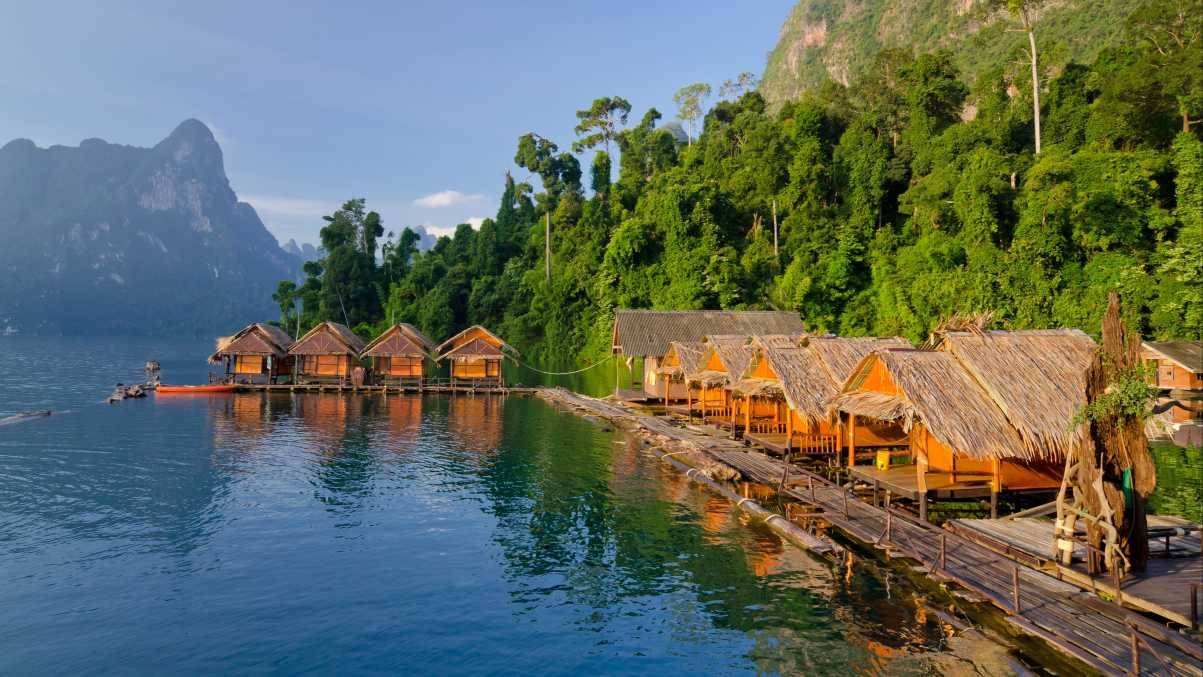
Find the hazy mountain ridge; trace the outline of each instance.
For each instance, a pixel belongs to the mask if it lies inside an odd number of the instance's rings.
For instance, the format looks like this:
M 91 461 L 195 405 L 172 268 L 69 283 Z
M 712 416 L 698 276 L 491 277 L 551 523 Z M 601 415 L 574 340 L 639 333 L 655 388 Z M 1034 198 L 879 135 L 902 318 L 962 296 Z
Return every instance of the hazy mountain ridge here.
M 846 85 L 856 80 L 881 49 L 899 47 L 921 52 L 944 48 L 951 51 L 964 79 L 972 84 L 983 71 L 996 67 L 1012 67 L 1016 50 L 1026 44 L 1025 34 L 1015 31 L 1019 24 L 997 0 L 799 0 L 783 23 L 777 44 L 770 53 L 760 89 L 771 105 L 791 100 L 829 78 Z M 1051 0 L 1039 11 L 1036 27 L 1038 50 L 1045 68 L 1056 71 L 1070 60 L 1089 63 L 1104 48 L 1118 41 L 1127 17 L 1137 4 L 1128 0 Z
M 249 204 L 239 202 L 225 175 L 222 152 L 208 127 L 196 120 L 186 120 L 154 148 L 138 148 L 87 138 L 78 147 L 56 146 L 41 148 L 22 138 L 0 147 L 0 314 L 0 328 L 30 333 L 207 333 L 225 331 L 249 321 L 269 319 L 279 314 L 270 294 L 278 279 L 298 276 L 301 258 L 282 249 Z

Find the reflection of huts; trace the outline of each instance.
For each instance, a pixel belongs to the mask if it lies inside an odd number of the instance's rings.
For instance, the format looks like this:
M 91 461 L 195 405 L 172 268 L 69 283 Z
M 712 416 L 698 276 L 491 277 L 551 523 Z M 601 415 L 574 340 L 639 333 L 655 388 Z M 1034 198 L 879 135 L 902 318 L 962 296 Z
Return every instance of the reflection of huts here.
M 842 418 L 848 430 L 848 463 L 856 477 L 883 487 L 895 495 L 919 501 L 921 515 L 926 516 L 927 497 L 944 498 L 990 497 L 994 513 L 1000 493 L 1053 490 L 1059 486 L 1066 451 L 1086 443 L 1084 428 L 1070 425 L 1076 413 L 1085 405 L 1085 374 L 1095 346 L 1086 335 L 1076 330 L 953 332 L 942 335 L 935 351 L 909 350 L 882 350 L 863 358 L 829 407 Z M 867 419 L 893 428 L 903 442 L 899 447 L 909 462 L 893 464 L 889 446 L 868 442 L 876 453 L 872 466 L 856 465 L 856 452 L 862 445 L 863 423 Z
M 451 386 L 492 387 L 504 387 L 504 378 L 502 372 L 502 361 L 508 354 L 517 356 L 517 351 L 511 346 L 491 332 L 477 324 L 460 332 L 442 343 L 437 349 L 436 361 L 451 360 Z
M 364 341 L 345 325 L 327 320 L 317 325 L 295 342 L 289 350 L 289 354 L 295 357 L 294 370 L 296 382 L 335 382 L 345 385 L 351 378 L 354 364 L 364 347 Z
M 744 407 L 746 437 L 766 448 L 787 453 L 792 451 L 836 455 L 847 442 L 842 438 L 839 423 L 830 419 L 827 409 L 828 400 L 838 393 L 847 377 L 863 357 L 875 350 L 889 348 L 910 348 L 909 342 L 900 338 L 814 336 L 756 336 L 751 343 L 752 358 L 741 377 L 731 387 L 736 396 L 747 401 L 748 406 Z
M 699 342 L 707 335 L 801 334 L 804 330 L 802 321 L 796 313 L 780 311 L 687 311 L 617 310 L 615 316 L 612 338 L 612 353 L 642 360 L 641 386 L 645 395 L 652 398 L 662 398 L 663 391 L 657 371 L 660 361 L 668 351 L 672 341 Z
M 661 385 L 661 394 L 667 406 L 670 401 L 686 402 L 685 406 L 669 407 L 682 413 L 689 413 L 689 403 L 694 397 L 696 391 L 691 389 L 684 375 L 698 371 L 698 363 L 705 347 L 703 342 L 672 341 L 665 355 L 658 361 L 656 372 Z
M 422 386 L 424 382 L 425 361 L 430 358 L 431 342 L 415 327 L 407 323 L 398 323 L 388 329 L 366 345 L 361 354 L 361 359 L 370 360 L 374 383 L 386 385 L 409 385 Z
M 1141 358 L 1150 368 L 1150 383 L 1158 388 L 1178 390 L 1203 390 L 1203 341 L 1144 341 L 1141 347 Z
M 291 377 L 292 359 L 287 352 L 294 340 L 283 330 L 270 324 L 250 324 L 232 336 L 219 338 L 217 342 L 217 350 L 208 358 L 211 364 L 223 363 L 226 381 L 244 383 L 277 383 L 281 377 Z

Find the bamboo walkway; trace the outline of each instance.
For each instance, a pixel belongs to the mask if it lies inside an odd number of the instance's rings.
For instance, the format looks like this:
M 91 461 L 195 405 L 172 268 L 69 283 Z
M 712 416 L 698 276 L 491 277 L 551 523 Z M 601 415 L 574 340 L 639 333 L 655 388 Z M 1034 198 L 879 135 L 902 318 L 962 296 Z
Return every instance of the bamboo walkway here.
M 887 557 L 906 557 L 922 564 L 933 579 L 955 582 L 979 599 L 1006 611 L 1008 623 L 1024 633 L 1035 636 L 1103 674 L 1203 676 L 1203 649 L 1198 642 L 1133 612 L 1039 571 L 1016 564 L 980 544 L 893 509 L 873 506 L 823 477 L 792 465 L 786 478 L 784 463 L 760 453 L 749 452 L 736 442 L 712 437 L 701 430 L 676 427 L 667 421 L 598 400 L 558 390 L 550 396 L 618 423 L 626 422 L 655 435 L 690 443 L 702 449 L 710 458 L 735 469 L 750 481 L 779 488 L 792 498 L 823 509 L 822 518 L 852 538 L 883 552 Z

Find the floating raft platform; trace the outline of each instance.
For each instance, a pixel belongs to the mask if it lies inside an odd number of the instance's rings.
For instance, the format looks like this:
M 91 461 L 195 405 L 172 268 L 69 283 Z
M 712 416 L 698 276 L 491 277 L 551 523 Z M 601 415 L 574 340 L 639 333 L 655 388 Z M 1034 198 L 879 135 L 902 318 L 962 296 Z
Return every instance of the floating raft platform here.
M 957 583 L 969 598 L 991 604 L 1006 614 L 1006 622 L 1022 633 L 1035 637 L 1102 674 L 1203 676 L 1203 647 L 1197 638 L 1167 627 L 1121 605 L 1104 600 L 1091 590 L 1001 555 L 998 551 L 955 531 L 943 529 L 893 508 L 872 505 L 825 477 L 727 440 L 707 436 L 700 428 L 676 426 L 665 420 L 563 390 L 548 391 L 543 395 L 649 435 L 657 442 L 686 443 L 713 461 L 729 467 L 750 482 L 776 488 L 780 493 L 821 510 L 820 517 L 847 536 L 892 558 L 902 557 L 919 563 L 933 581 Z

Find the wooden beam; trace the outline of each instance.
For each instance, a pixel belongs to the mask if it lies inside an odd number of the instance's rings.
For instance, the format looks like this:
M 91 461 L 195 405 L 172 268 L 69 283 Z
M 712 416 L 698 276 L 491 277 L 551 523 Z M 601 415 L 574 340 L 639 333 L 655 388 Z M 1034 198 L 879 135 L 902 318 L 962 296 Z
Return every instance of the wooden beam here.
M 850 413 L 848 416 L 848 465 L 850 469 L 855 466 L 855 435 L 856 415 Z

